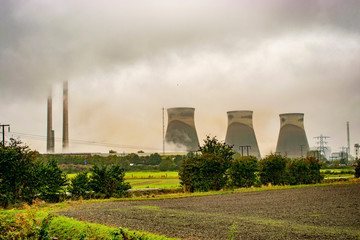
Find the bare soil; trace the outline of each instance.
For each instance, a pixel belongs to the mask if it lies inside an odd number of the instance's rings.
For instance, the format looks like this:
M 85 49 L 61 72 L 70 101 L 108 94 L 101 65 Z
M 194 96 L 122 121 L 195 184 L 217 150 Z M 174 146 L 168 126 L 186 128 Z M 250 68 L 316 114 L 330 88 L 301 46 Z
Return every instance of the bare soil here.
M 360 239 L 360 184 L 341 185 L 312 187 L 242 193 L 236 193 L 220 195 L 160 200 L 121 201 L 85 204 L 79 205 L 58 213 L 66 216 L 111 226 L 128 228 L 132 230 L 142 230 L 170 237 L 185 239 L 228 239 L 232 233 L 235 239 Z

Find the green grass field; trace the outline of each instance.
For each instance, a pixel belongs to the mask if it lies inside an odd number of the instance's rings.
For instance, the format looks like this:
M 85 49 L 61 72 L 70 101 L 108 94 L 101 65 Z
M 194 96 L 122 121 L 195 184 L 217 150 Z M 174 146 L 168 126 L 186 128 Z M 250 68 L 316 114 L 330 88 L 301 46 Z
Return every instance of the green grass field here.
M 166 172 L 125 172 L 125 181 L 130 183 L 132 189 L 158 188 L 165 189 L 171 189 L 180 188 L 180 182 L 178 172 L 172 171 Z M 354 168 L 347 168 L 345 169 L 320 169 L 321 173 L 324 174 L 325 179 L 331 179 L 352 178 L 354 177 L 354 173 L 351 174 L 350 172 L 354 172 Z M 67 174 L 69 179 L 73 178 L 77 174 Z
M 137 189 L 152 188 L 171 189 L 180 188 L 180 180 L 177 178 L 156 178 L 154 179 L 126 179 L 125 181 L 130 183 L 132 189 Z
M 321 169 L 320 172 L 325 175 L 324 176 L 325 179 L 330 179 L 353 178 L 354 176 L 355 171 L 354 168 L 345 168 L 343 169 Z
M 125 174 L 125 178 L 128 179 L 144 179 L 163 178 L 178 178 L 178 172 L 173 171 L 170 171 L 166 172 L 126 172 Z
M 125 175 L 125 181 L 130 183 L 132 189 L 157 188 L 166 189 L 172 189 L 179 188 L 180 186 L 180 182 L 178 174 L 178 172 L 170 171 L 167 172 L 126 172 Z M 67 177 L 70 179 L 74 178 L 76 174 L 67 174 Z

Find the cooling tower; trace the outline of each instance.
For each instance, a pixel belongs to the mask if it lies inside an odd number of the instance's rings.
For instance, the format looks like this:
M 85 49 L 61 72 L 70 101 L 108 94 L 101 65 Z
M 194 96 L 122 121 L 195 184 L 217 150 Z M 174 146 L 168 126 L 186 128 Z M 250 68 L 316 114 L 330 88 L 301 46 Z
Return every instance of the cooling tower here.
M 54 130 L 52 130 L 52 98 L 51 94 L 50 94 L 47 100 L 47 152 L 54 152 Z
M 306 155 L 309 150 L 309 146 L 306 135 L 304 127 L 304 113 L 287 113 L 285 114 L 280 114 L 280 130 L 276 149 L 276 153 L 286 156 L 290 158 L 298 158 Z
M 165 138 L 166 142 L 169 146 L 169 148 L 174 150 L 197 151 L 199 148 L 199 142 L 195 126 L 194 119 L 194 114 L 195 108 L 167 108 L 168 118 L 168 124 Z
M 252 155 L 260 159 L 261 158 L 253 126 L 252 119 L 253 111 L 227 111 L 228 119 L 228 126 L 225 141 L 228 145 L 233 145 L 234 147 L 233 149 L 237 151 L 244 156 L 248 155 Z
M 69 143 L 69 139 L 68 120 L 68 83 L 66 80 L 63 85 L 63 137 L 62 142 L 63 150 L 66 150 L 68 147 Z

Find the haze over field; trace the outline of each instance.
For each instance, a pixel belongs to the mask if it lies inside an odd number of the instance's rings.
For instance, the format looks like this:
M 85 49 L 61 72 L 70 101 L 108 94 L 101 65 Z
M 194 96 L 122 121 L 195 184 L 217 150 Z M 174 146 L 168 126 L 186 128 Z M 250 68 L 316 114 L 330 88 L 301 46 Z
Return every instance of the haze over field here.
M 195 107 L 195 126 L 200 140 L 210 134 L 224 141 L 227 127 L 227 111 L 238 110 L 253 110 L 254 127 L 261 153 L 265 155 L 275 150 L 280 125 L 279 114 L 289 112 L 303 112 L 305 116 L 304 123 L 310 146 L 317 145 L 313 137 L 323 134 L 331 137 L 328 142 L 333 151 L 339 151 L 341 146 L 346 146 L 346 121 L 350 122 L 352 154 L 354 143 L 360 143 L 360 2 L 335 0 L 273 1 L 204 0 L 192 1 L 163 0 L 157 1 L 136 0 L 110 1 L 103 3 L 96 1 L 2 0 L 0 4 L 0 114 L 0 123 L 11 124 L 11 131 L 7 136 L 19 137 L 30 146 L 42 152 L 46 151 L 46 100 L 51 86 L 53 94 L 53 124 L 56 138 L 62 138 L 62 81 L 69 80 L 69 109 L 70 151 L 95 152 L 106 152 L 110 149 L 129 152 L 141 149 L 148 152 L 162 151 L 162 107 Z M 80 144 L 73 140 L 81 140 L 112 143 L 118 146 L 103 146 Z M 57 141 L 54 149 L 61 152 L 61 142 Z

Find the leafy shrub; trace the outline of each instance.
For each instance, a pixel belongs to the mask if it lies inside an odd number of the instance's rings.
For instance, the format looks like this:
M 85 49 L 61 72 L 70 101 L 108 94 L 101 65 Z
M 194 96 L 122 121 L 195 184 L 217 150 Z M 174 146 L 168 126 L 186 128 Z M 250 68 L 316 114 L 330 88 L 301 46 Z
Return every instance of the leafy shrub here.
M 125 174 L 124 169 L 117 165 L 109 166 L 103 166 L 99 168 L 96 164 L 92 169 L 91 167 L 92 174 L 90 180 L 90 185 L 92 189 L 96 193 L 104 194 L 107 199 L 114 196 L 121 197 L 125 194 L 126 190 L 130 189 L 131 187 L 129 183 L 125 183 L 124 178 Z
M 266 184 L 270 183 L 273 185 L 278 185 L 285 184 L 286 182 L 286 166 L 289 160 L 285 157 L 281 155 L 278 155 L 272 154 L 259 161 L 259 172 L 260 180 L 262 184 Z
M 287 165 L 287 180 L 290 185 L 303 184 L 308 184 L 312 182 L 311 179 L 309 165 L 303 160 L 305 159 L 294 159 L 296 160 L 289 161 Z
M 168 156 L 161 160 L 159 167 L 159 170 L 162 171 L 167 171 L 174 170 L 174 169 L 176 166 L 172 158 Z
M 78 197 L 86 198 L 90 194 L 87 192 L 91 191 L 90 183 L 90 179 L 87 171 L 84 171 L 79 173 L 72 179 L 68 189 L 74 198 L 80 198 Z
M 229 185 L 235 187 L 249 187 L 255 184 L 256 180 L 256 172 L 258 169 L 258 162 L 256 157 L 252 156 L 246 156 L 244 157 L 243 157 L 232 160 L 230 169 L 229 170 L 229 175 L 230 181 Z
M 357 164 L 355 168 L 355 178 L 359 178 L 360 176 L 360 160 L 357 160 Z
M 19 201 L 22 201 L 24 197 L 23 193 L 25 189 L 29 194 L 33 194 L 35 192 L 34 188 L 31 184 L 31 180 L 33 175 L 33 171 L 36 167 L 37 164 L 36 159 L 36 152 L 31 150 L 26 146 L 21 146 L 21 142 L 11 138 L 9 146 L 0 146 L 0 177 L 1 181 L 0 190 L 0 201 L 2 206 L 5 207 L 10 203 L 15 203 Z
M 58 166 L 56 160 L 53 159 L 46 163 L 40 163 L 35 170 L 35 177 L 36 183 L 34 183 L 38 192 L 38 198 L 51 202 L 58 202 L 64 195 L 64 187 L 67 186 L 67 180 L 66 175 Z
M 30 150 L 28 146 L 22 146 L 21 141 L 10 139 L 9 146 L 0 146 L 0 177 L 1 181 L 0 190 L 0 203 L 4 208 L 9 204 L 26 201 L 30 203 L 37 197 L 49 201 L 58 201 L 63 191 L 63 187 L 66 186 L 66 175 L 58 168 L 56 160 L 50 160 L 46 163 L 40 158 L 38 158 L 38 152 Z
M 215 137 L 211 138 L 208 136 L 204 141 L 204 145 L 199 149 L 202 155 L 192 154 L 188 154 L 188 157 L 183 162 L 179 172 L 181 184 L 187 192 L 200 191 L 219 190 L 224 187 L 227 182 L 226 170 L 230 167 L 233 154 L 232 146 L 219 142 Z
M 22 211 L 16 210 L 10 210 L 6 211 L 4 210 L 0 212 L 0 239 L 51 239 L 49 232 L 49 227 L 54 216 L 53 214 L 46 214 L 44 211 L 42 214 L 38 214 L 38 210 L 41 203 L 39 200 L 36 200 L 32 206 L 25 204 Z
M 229 144 L 219 142 L 216 138 L 217 137 L 210 138 L 208 135 L 207 137 L 204 141 L 204 145 L 199 149 L 202 154 L 216 154 L 218 155 L 224 160 L 225 168 L 229 168 L 230 167 L 232 158 L 235 153 L 232 146 L 228 145 Z
M 325 177 L 321 174 L 320 170 L 322 166 L 322 163 L 317 158 L 313 157 L 306 157 L 304 160 L 304 161 L 307 165 L 308 163 L 309 169 L 310 180 L 309 183 L 317 183 L 321 182 L 324 178 Z
M 220 190 L 226 183 L 226 177 L 225 173 L 227 168 L 225 166 L 225 161 L 220 155 L 216 154 L 205 153 L 205 154 L 197 156 L 190 157 L 185 160 L 179 172 L 181 183 L 185 190 L 190 192 L 199 191 Z

